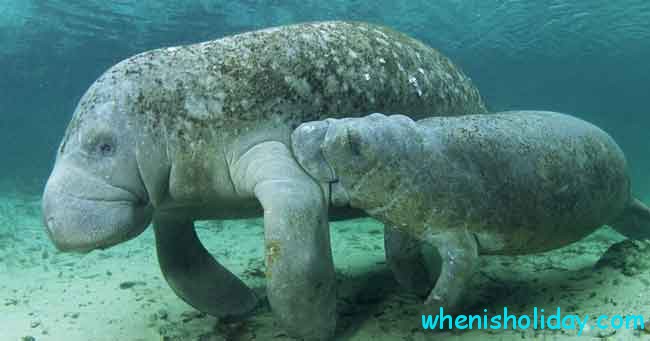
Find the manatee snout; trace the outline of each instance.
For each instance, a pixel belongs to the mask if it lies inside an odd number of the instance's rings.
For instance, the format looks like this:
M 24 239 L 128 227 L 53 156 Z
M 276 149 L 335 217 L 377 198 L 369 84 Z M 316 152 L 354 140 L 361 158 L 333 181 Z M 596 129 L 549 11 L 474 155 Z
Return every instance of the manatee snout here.
M 149 222 L 148 214 L 146 207 L 140 207 L 124 202 L 101 202 L 68 196 L 60 193 L 55 193 L 56 199 L 49 199 L 43 202 L 43 218 L 49 237 L 59 250 L 64 251 L 86 252 L 96 248 L 103 249 L 135 237 L 145 229 Z
M 46 185 L 42 203 L 43 222 L 50 238 L 57 248 L 62 251 L 86 252 L 98 248 L 103 249 L 135 237 L 141 233 L 148 225 L 151 219 L 152 209 L 150 205 L 127 190 L 94 180 L 85 174 L 63 167 L 55 170 Z

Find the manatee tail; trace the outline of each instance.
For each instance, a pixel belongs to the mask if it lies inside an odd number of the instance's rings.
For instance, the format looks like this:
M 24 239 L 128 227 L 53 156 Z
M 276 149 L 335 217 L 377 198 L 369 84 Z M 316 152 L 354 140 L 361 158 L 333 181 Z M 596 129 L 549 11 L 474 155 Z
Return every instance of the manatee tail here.
M 632 198 L 620 217 L 609 225 L 625 236 L 631 239 L 650 239 L 650 208 L 636 198 Z

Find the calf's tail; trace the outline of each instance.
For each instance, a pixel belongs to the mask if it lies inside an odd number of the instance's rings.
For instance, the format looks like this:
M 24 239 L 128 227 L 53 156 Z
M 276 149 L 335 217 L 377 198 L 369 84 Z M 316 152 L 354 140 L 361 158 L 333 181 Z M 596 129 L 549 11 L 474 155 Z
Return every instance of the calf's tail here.
M 625 236 L 631 239 L 650 239 L 650 208 L 638 199 L 632 198 L 623 212 L 616 220 L 609 225 Z

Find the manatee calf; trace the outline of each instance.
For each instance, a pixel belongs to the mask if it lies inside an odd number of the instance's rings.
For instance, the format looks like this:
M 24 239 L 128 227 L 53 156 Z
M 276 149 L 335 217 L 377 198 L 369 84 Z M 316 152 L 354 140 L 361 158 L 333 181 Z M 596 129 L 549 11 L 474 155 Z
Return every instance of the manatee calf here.
M 597 127 L 574 117 L 552 112 L 521 111 L 485 115 L 427 118 L 416 122 L 406 116 L 374 114 L 359 118 L 330 119 L 302 124 L 292 135 L 293 149 L 297 159 L 314 178 L 320 181 L 333 206 L 349 206 L 360 209 L 384 223 L 387 260 L 400 284 L 428 297 L 427 303 L 453 310 L 457 309 L 462 292 L 472 273 L 479 254 L 513 255 L 540 252 L 560 247 L 579 240 L 604 224 L 610 224 L 629 237 L 650 236 L 650 210 L 630 194 L 630 182 L 624 155 L 612 138 Z M 436 269 L 431 249 L 437 249 L 441 267 L 436 281 Z
M 330 337 L 335 329 L 335 276 L 329 241 L 328 214 L 342 215 L 350 210 L 330 211 L 319 184 L 300 167 L 290 151 L 290 134 L 301 122 L 382 111 L 410 112 L 415 119 L 433 115 L 486 111 L 476 88 L 448 59 L 420 42 L 384 27 L 361 23 L 321 22 L 267 29 L 188 46 L 158 49 L 131 57 L 110 68 L 87 90 L 77 107 L 60 146 L 54 167 L 43 196 L 43 218 L 51 239 L 59 249 L 84 251 L 111 246 L 138 235 L 153 220 L 159 264 L 166 280 L 180 297 L 200 311 L 216 316 L 243 317 L 257 305 L 253 292 L 206 251 L 194 231 L 193 220 L 243 218 L 264 214 L 268 298 L 273 310 L 291 334 L 314 339 Z

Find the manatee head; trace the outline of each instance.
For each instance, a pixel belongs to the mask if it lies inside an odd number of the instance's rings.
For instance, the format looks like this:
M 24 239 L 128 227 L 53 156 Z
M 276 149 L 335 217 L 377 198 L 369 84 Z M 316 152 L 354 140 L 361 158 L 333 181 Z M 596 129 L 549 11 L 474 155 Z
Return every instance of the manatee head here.
M 361 117 L 334 119 L 330 119 L 327 132 L 324 137 L 321 147 L 324 156 L 339 177 L 357 178 L 364 177 L 381 163 L 386 156 L 387 143 L 392 143 L 391 139 L 387 138 L 386 130 L 391 128 L 386 123 L 390 123 L 389 117 L 382 114 L 377 113 Z
M 376 113 L 361 117 L 353 117 L 311 122 L 302 125 L 295 130 L 292 137 L 293 148 L 297 159 L 309 174 L 318 180 L 330 183 L 331 201 L 336 205 L 345 205 L 350 204 L 358 208 L 373 207 L 380 204 L 385 198 L 395 195 L 391 186 L 401 183 L 403 176 L 409 176 L 408 170 L 410 161 L 417 163 L 421 146 L 420 138 L 415 121 L 403 115 L 387 115 Z
M 105 248 L 132 238 L 139 234 L 148 226 L 152 216 L 152 206 L 140 172 L 136 155 L 136 147 L 139 142 L 137 125 L 134 120 L 135 115 L 129 112 L 130 102 L 136 90 L 133 82 L 115 77 L 108 71 L 92 85 L 80 100 L 57 152 L 55 164 L 44 190 L 42 208 L 44 221 L 48 234 L 58 249 L 65 251 L 78 251 L 83 252 L 98 248 Z

